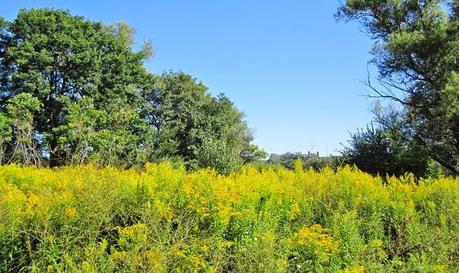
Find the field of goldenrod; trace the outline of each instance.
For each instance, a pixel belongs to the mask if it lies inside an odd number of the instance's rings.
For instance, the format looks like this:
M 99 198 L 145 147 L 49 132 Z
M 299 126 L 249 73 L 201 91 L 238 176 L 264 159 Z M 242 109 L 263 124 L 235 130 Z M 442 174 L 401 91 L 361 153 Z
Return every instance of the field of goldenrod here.
M 0 166 L 0 272 L 287 272 L 459 272 L 459 180 L 445 178 L 416 181 L 411 177 L 380 179 L 347 167 L 336 172 L 326 169 L 321 172 L 265 168 L 261 170 L 249 166 L 225 177 L 207 169 L 190 173 L 166 163 L 160 165 L 147 165 L 143 171 L 108 168 L 98 169 L 91 166 L 69 167 L 54 170 L 7 166 Z

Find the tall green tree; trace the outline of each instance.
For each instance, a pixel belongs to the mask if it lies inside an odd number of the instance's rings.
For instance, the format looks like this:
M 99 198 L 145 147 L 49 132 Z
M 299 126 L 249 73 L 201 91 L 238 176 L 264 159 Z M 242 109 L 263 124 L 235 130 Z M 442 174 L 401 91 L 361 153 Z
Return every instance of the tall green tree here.
M 347 0 L 339 9 L 338 16 L 347 20 L 358 20 L 376 42 L 372 51 L 374 57 L 373 61 L 379 69 L 379 78 L 382 88 L 372 87 L 378 97 L 390 98 L 404 105 L 407 110 L 407 121 L 413 128 L 413 136 L 416 140 L 427 148 L 431 157 L 455 174 L 459 174 L 459 9 L 459 0 L 383 0 L 379 1 L 369 0 Z
M 265 155 L 252 143 L 253 137 L 244 120 L 244 114 L 238 110 L 230 100 L 223 95 L 216 97 L 210 95 L 206 86 L 189 75 L 182 72 L 168 72 L 158 77 L 155 82 L 154 88 L 144 94 L 145 98 L 149 103 L 149 109 L 146 114 L 147 119 L 155 130 L 153 153 L 153 158 L 173 158 L 183 160 L 189 168 L 212 167 L 222 172 L 228 172 L 237 168 L 245 161 L 255 160 Z
M 34 134 L 39 135 L 41 140 L 38 144 L 41 154 L 49 154 L 49 165 L 54 166 L 65 164 L 72 155 L 83 149 L 102 160 L 101 164 L 107 164 L 124 161 L 129 165 L 134 161 L 131 154 L 138 152 L 141 144 L 147 138 L 148 125 L 137 112 L 143 101 L 138 90 L 142 88 L 147 74 L 142 64 L 151 52 L 148 47 L 138 52 L 132 50 L 132 30 L 123 23 L 113 26 L 107 26 L 97 22 L 91 22 L 79 16 L 73 16 L 66 11 L 47 9 L 20 10 L 16 19 L 9 23 L 0 20 L 0 32 L 0 59 L 2 70 L 2 85 L 1 94 L 4 101 L 23 93 L 29 94 L 39 101 L 39 108 L 33 126 Z M 94 133 L 89 142 L 84 143 L 85 147 L 80 147 L 84 142 L 75 142 L 70 133 L 75 126 L 89 126 Z M 82 123 L 75 119 L 75 107 L 84 107 L 94 109 L 91 122 Z

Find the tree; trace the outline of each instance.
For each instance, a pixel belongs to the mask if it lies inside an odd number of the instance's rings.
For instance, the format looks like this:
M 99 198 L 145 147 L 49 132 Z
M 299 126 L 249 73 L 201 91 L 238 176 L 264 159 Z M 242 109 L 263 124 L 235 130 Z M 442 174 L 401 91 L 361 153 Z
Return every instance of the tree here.
M 47 9 L 20 10 L 16 19 L 11 24 L 0 20 L 0 65 L 2 69 L 1 90 L 2 100 L 6 101 L 21 94 L 29 94 L 39 101 L 39 108 L 33 126 L 33 134 L 40 137 L 37 145 L 41 155 L 49 155 L 49 166 L 68 164 L 67 160 L 83 150 L 91 153 L 91 158 L 98 159 L 100 164 L 123 163 L 130 165 L 135 164 L 134 153 L 139 151 L 148 134 L 142 135 L 149 129 L 147 124 L 137 112 L 143 103 L 139 90 L 144 87 L 144 78 L 148 75 L 143 66 L 143 62 L 151 51 L 148 47 L 138 52 L 132 52 L 132 29 L 122 23 L 115 26 L 107 26 L 97 22 L 91 22 L 79 16 L 73 16 L 66 11 Z M 79 133 L 94 132 L 93 136 L 82 136 L 86 141 L 76 140 L 71 128 L 76 128 L 75 112 L 77 107 L 90 109 L 91 121 L 84 124 L 87 128 Z
M 459 63 L 457 59 L 459 52 L 459 1 L 431 0 L 417 1 L 411 0 L 384 0 L 380 1 L 366 0 L 348 0 L 339 8 L 338 16 L 347 20 L 359 20 L 375 41 L 372 52 L 374 56 L 373 62 L 377 65 L 379 72 L 378 78 L 382 86 L 383 90 L 376 88 L 369 83 L 377 97 L 389 98 L 402 104 L 407 109 L 407 122 L 413 129 L 413 138 L 419 143 L 426 147 L 431 157 L 455 174 L 459 174 Z
M 355 133 L 351 135 L 350 146 L 345 148 L 342 153 L 344 159 L 347 164 L 355 165 L 360 169 L 374 175 L 392 175 L 399 176 L 408 172 L 413 174 L 417 177 L 421 177 L 425 176 L 428 168 L 429 160 L 428 152 L 424 146 L 419 144 L 412 136 L 411 128 L 407 126 L 405 119 L 405 113 L 392 107 L 382 108 L 378 102 L 374 111 L 375 117 L 374 121 L 364 130 L 359 130 Z
M 228 98 L 223 95 L 214 98 L 207 92 L 208 88 L 189 75 L 182 72 L 170 72 L 162 75 L 156 79 L 155 87 L 143 95 L 150 104 L 145 116 L 155 130 L 153 142 L 153 158 L 162 159 L 169 158 L 183 160 L 189 169 L 212 167 L 221 172 L 228 172 L 238 168 L 244 161 L 257 160 L 257 155 L 264 154 L 251 143 L 253 137 L 245 122 L 243 113 L 238 110 Z
M 259 148 L 258 146 L 252 143 L 254 138 L 252 132 L 245 121 L 245 114 L 237 109 L 233 102 L 223 94 L 221 94 L 217 97 L 212 97 L 211 101 L 206 106 L 204 111 L 207 117 L 205 120 L 207 124 L 206 125 L 212 133 L 207 138 L 208 140 L 213 139 L 214 144 L 218 140 L 225 142 L 220 146 L 232 150 L 225 153 L 213 153 L 216 157 L 227 154 L 234 154 L 233 158 L 238 158 L 237 162 L 244 163 L 250 163 L 267 157 L 267 153 Z M 235 164 L 232 166 L 236 166 L 239 164 Z
M 428 165 L 428 158 L 420 145 L 414 141 L 402 142 L 399 135 L 392 135 L 389 131 L 369 125 L 366 130 L 360 130 L 356 133 L 351 135 L 350 146 L 345 149 L 343 153 L 343 157 L 348 164 L 356 165 L 360 169 L 374 175 L 392 175 L 399 176 L 408 172 L 413 173 L 416 177 L 421 177 L 425 175 Z

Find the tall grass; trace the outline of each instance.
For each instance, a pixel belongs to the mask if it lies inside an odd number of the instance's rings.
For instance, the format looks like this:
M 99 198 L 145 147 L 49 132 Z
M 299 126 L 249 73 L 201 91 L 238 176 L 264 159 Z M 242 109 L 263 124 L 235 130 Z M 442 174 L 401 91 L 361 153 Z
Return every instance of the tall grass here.
M 348 168 L 341 169 L 337 172 L 327 169 L 320 172 L 266 168 L 261 170 L 249 166 L 236 173 L 224 177 L 209 169 L 190 173 L 165 163 L 158 165 L 147 165 L 143 171 L 81 166 L 50 170 L 13 166 L 0 166 L 0 272 L 444 272 L 459 272 L 459 180 L 444 178 L 415 182 L 413 177 L 390 178 L 387 183 L 362 172 Z

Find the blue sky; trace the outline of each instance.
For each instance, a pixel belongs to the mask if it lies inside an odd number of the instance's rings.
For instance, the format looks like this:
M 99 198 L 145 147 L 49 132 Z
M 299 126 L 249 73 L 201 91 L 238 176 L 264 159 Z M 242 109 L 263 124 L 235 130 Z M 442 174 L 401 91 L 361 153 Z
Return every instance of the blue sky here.
M 233 0 L 208 1 L 198 0 L 165 0 L 161 1 L 137 0 L 124 1 L 48 0 L 16 0 L 3 2 L 0 15 L 11 21 L 21 8 L 48 7 L 67 9 L 72 13 L 109 24 L 124 21 L 135 27 L 137 42 L 152 41 L 155 55 L 146 65 L 151 72 L 159 73 L 169 70 L 181 70 L 194 76 L 208 86 L 213 94 L 224 92 L 246 115 L 246 120 L 254 132 L 256 144 L 271 153 L 318 151 L 322 154 L 337 154 L 349 138 L 349 133 L 366 125 L 371 119 L 370 109 L 374 101 L 364 96 L 370 91 L 360 82 L 367 78 L 367 63 L 371 58 L 369 53 L 372 43 L 356 23 L 336 22 L 334 17 L 339 1 L 265 0 L 261 1 Z

